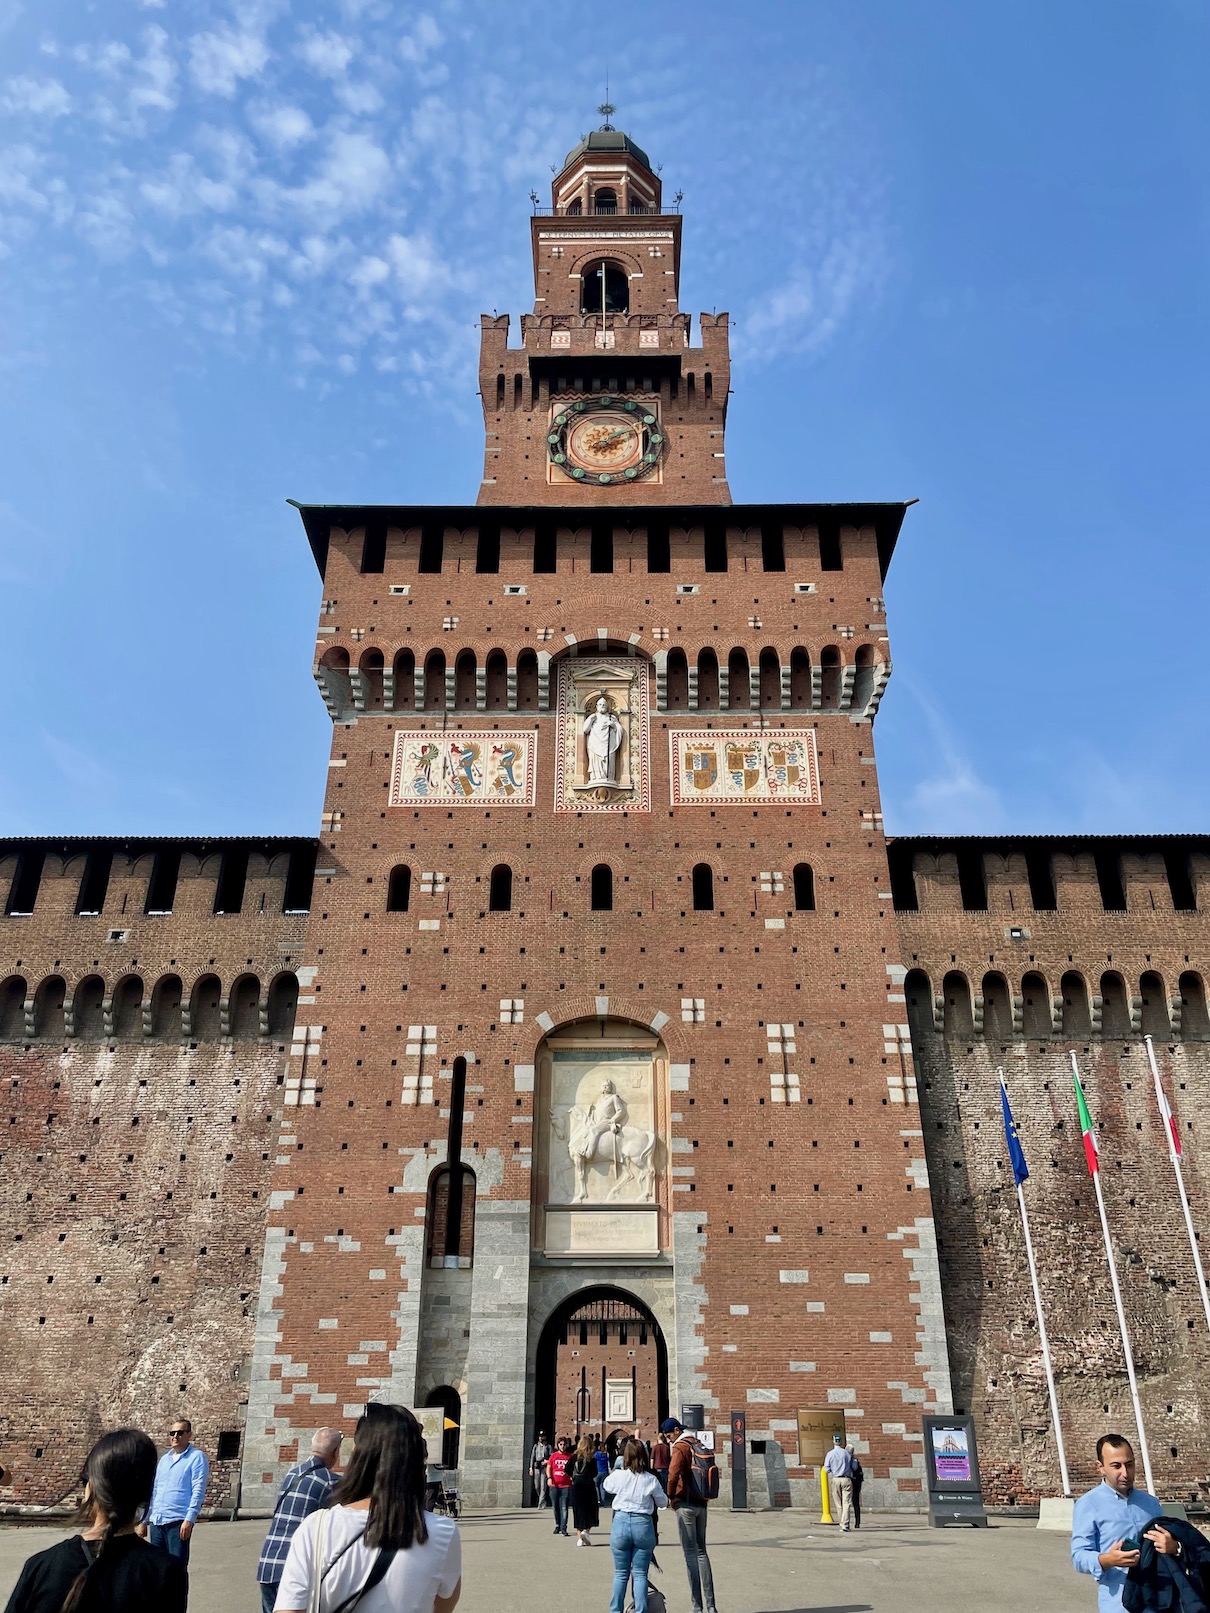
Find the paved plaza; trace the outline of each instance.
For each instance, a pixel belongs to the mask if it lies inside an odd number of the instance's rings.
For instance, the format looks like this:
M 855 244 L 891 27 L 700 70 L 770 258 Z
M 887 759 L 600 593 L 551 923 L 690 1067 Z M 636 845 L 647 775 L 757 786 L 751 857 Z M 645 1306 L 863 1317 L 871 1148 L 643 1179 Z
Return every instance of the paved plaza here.
M 721 1510 L 710 1515 L 709 1541 L 720 1613 L 933 1613 L 939 1605 L 969 1613 L 1062 1613 L 1095 1608 L 1095 1587 L 1071 1571 L 1066 1536 L 1037 1531 L 1029 1519 L 993 1519 L 989 1529 L 930 1530 L 921 1516 L 869 1515 L 859 1533 L 844 1535 L 801 1512 L 734 1514 Z M 552 1535 L 548 1514 L 500 1511 L 463 1519 L 464 1577 L 460 1613 L 533 1613 L 534 1607 L 575 1606 L 582 1613 L 604 1613 L 609 1604 L 612 1568 L 605 1527 L 598 1546 L 586 1551 Z M 190 1613 L 255 1613 L 260 1604 L 252 1578 L 265 1526 L 260 1522 L 203 1524 L 198 1529 L 191 1568 Z M 0 1606 L 5 1602 L 25 1557 L 62 1537 L 61 1529 L 0 1527 Z M 653 1577 L 667 1596 L 670 1613 L 685 1613 L 689 1605 L 683 1562 L 671 1525 L 663 1524 L 664 1543 L 657 1554 L 664 1573 Z

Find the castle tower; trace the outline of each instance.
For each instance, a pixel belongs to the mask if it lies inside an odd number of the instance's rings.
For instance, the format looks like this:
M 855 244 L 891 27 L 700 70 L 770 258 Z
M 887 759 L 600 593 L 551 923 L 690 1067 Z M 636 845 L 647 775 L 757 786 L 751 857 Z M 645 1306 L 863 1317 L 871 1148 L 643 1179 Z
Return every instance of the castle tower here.
M 817 1505 L 816 1414 L 845 1410 L 874 1504 L 919 1504 L 923 1466 L 914 1417 L 948 1405 L 948 1374 L 933 1229 L 874 763 L 871 725 L 891 667 L 881 591 L 905 505 L 732 505 L 721 459 L 728 380 L 726 315 L 702 320 L 700 349 L 678 304 L 680 218 L 663 210 L 660 178 L 630 137 L 606 127 L 576 146 L 553 184 L 553 211 L 532 218 L 536 295 L 519 350 L 507 347 L 507 319 L 485 318 L 481 378 L 489 449 L 477 505 L 301 508 L 324 587 L 314 670 L 334 725 L 327 798 L 270 1205 L 244 1463 L 245 1502 L 261 1503 L 309 1431 L 381 1398 L 434 1409 L 469 1500 L 518 1505 L 533 1432 L 655 1425 L 670 1406 L 697 1405 L 722 1446 L 731 1411 L 742 1410 L 765 1453 L 750 1468 L 751 1495 Z
M 681 216 L 664 208 L 661 181 L 642 148 L 606 120 L 571 151 L 552 184 L 552 206 L 535 208 L 531 223 L 535 292 L 534 311 L 521 317 L 522 347 L 508 347 L 509 315 L 482 315 L 480 389 L 487 435 L 484 476 L 478 502 L 560 505 L 572 499 L 605 506 L 622 503 L 730 503 L 723 450 L 729 378 L 728 315 L 699 315 L 701 346 L 691 347 L 690 316 L 679 309 Z

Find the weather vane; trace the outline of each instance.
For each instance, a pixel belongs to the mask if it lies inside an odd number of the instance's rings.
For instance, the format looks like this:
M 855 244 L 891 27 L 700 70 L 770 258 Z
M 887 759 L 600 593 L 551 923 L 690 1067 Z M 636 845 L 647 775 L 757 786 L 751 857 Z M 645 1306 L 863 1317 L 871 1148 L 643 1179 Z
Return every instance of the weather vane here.
M 609 100 L 609 81 L 607 72 L 605 90 L 605 100 L 595 109 L 605 120 L 601 126 L 603 130 L 612 131 L 614 127 L 610 120 L 617 107 Z

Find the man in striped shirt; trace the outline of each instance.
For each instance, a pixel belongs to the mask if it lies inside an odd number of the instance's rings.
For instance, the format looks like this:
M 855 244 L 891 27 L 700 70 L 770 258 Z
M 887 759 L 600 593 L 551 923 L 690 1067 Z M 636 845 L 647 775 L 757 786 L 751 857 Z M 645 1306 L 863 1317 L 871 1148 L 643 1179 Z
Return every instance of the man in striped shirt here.
M 257 1580 L 261 1589 L 263 1613 L 272 1613 L 293 1535 L 304 1518 L 323 1506 L 337 1479 L 335 1471 L 343 1438 L 339 1429 L 323 1428 L 314 1433 L 311 1443 L 312 1456 L 293 1467 L 287 1474 L 278 1492 L 273 1515 L 257 1568 Z

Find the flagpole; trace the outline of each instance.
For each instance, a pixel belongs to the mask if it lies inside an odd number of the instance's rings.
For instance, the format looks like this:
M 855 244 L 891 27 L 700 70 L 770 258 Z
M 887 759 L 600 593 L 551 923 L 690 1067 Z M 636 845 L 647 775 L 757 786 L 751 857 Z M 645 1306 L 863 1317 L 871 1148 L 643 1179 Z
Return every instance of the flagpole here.
M 1166 1099 L 1153 1047 L 1152 1037 L 1148 1034 L 1144 1039 L 1161 1115 L 1165 1122 L 1168 1149 L 1173 1166 L 1192 1253 L 1205 1317 L 1210 1330 L 1210 1294 L 1207 1289 L 1202 1260 L 1184 1182 L 1181 1156 L 1171 1128 L 1174 1123 Z
M 1018 1178 L 1014 1167 L 1014 1176 L 1037 1320 L 1053 1425 L 1054 1429 L 1064 1497 L 1071 1497 L 1071 1491 L 1051 1356 L 1043 1309 L 1036 1263 L 1022 1180 Z M 1002 1068 L 998 1072 L 1005 1109 L 1006 1131 L 1011 1117 Z M 1015 1122 L 1008 1137 L 1010 1151 L 1015 1132 Z M 1022 1159 L 1021 1170 L 1027 1170 Z
M 1039 1333 L 1062 1482 L 1063 1495 L 1068 1498 L 1072 1495 L 1057 1400 L 1057 1396 L 1031 1235 L 1022 1184 L 1018 1184 L 1016 1189 L 1039 1328 Z
M 1154 1496 L 1155 1491 L 1128 1329 L 1101 1185 L 1100 1186 L 1099 1157 L 1097 1168 L 1091 1172 L 1099 1212 L 1122 1343 L 1125 1362 L 1143 1463 L 1146 1488 Z M 1071 1058 L 1073 1073 L 1078 1084 L 1079 1077 L 1076 1056 L 1073 1051 Z

